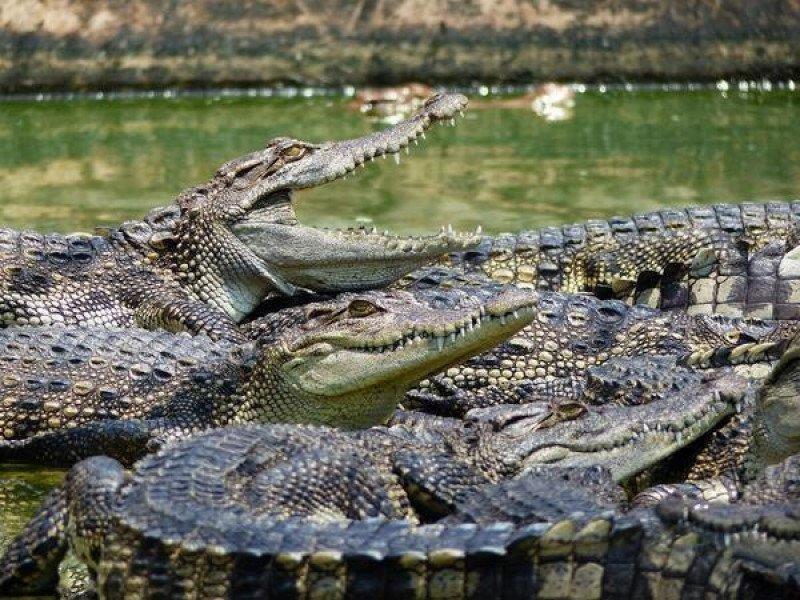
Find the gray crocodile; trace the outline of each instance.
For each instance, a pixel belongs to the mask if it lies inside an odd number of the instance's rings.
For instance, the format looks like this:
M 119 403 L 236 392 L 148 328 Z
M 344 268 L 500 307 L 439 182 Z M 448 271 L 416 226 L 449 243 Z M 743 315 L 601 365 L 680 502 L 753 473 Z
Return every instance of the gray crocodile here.
M 0 230 L 0 325 L 72 325 L 159 328 L 241 340 L 235 326 L 270 293 L 292 294 L 299 288 L 331 292 L 379 287 L 449 251 L 471 248 L 480 240 L 478 235 L 447 232 L 425 237 L 399 237 L 364 229 L 320 230 L 298 224 L 292 204 L 292 192 L 340 179 L 376 157 L 395 154 L 418 140 L 433 123 L 449 121 L 466 106 L 466 97 L 454 94 L 432 96 L 415 115 L 387 129 L 355 139 L 317 144 L 277 137 L 262 149 L 224 164 L 207 184 L 182 192 L 173 205 L 153 210 L 143 221 L 129 221 L 100 235 L 66 235 Z
M 519 330 L 533 318 L 531 293 L 496 284 L 481 289 L 347 293 L 314 308 L 304 325 L 290 328 L 275 338 L 266 336 L 251 343 L 215 342 L 206 337 L 131 329 L 73 328 L 13 328 L 0 331 L 0 460 L 66 465 L 93 454 L 107 454 L 130 464 L 153 444 L 208 428 L 243 422 L 307 422 L 361 428 L 386 421 L 407 389 L 428 375 L 482 351 Z
M 669 464 L 665 470 L 673 477 L 683 481 L 677 484 L 658 485 L 636 497 L 639 505 L 651 504 L 668 495 L 678 494 L 694 501 L 732 502 L 752 495 L 755 488 L 762 495 L 800 500 L 800 489 L 797 485 L 800 463 L 795 455 L 800 453 L 800 438 L 797 434 L 798 416 L 798 377 L 800 373 L 800 338 L 795 338 L 765 380 L 757 395 L 742 403 L 740 414 L 709 434 L 689 452 L 675 458 L 678 464 Z M 759 479 L 766 469 L 769 475 L 767 483 Z
M 614 505 L 615 493 L 602 483 L 602 472 L 592 471 L 579 477 L 547 472 L 494 483 L 483 475 L 477 463 L 442 455 L 441 449 L 375 429 L 355 436 L 330 429 L 285 425 L 217 429 L 167 447 L 138 463 L 131 474 L 108 457 L 93 457 L 74 466 L 63 485 L 51 493 L 38 514 L 0 560 L 0 591 L 7 594 L 46 593 L 54 589 L 57 564 L 69 546 L 88 566 L 101 598 L 265 598 L 269 597 L 476 598 L 632 598 L 695 597 L 736 598 L 795 597 L 800 593 L 800 544 L 796 539 L 800 518 L 795 504 L 778 502 L 755 506 L 692 506 L 670 497 L 653 508 L 626 513 Z M 442 519 L 430 506 L 444 509 L 448 516 Z
M 792 338 L 800 328 L 799 321 L 767 321 L 708 315 L 689 315 L 684 312 L 671 313 L 639 305 L 630 306 L 619 300 L 602 300 L 590 295 L 571 295 L 543 290 L 536 292 L 536 316 L 533 322 L 511 338 L 493 348 L 423 382 L 408 394 L 408 404 L 441 414 L 461 415 L 472 409 L 504 404 L 518 404 L 540 399 L 552 399 L 556 391 L 565 396 L 584 379 L 588 368 L 601 364 L 613 357 L 678 356 L 697 367 L 777 360 L 783 348 L 780 344 Z M 485 283 L 485 275 L 473 273 L 462 274 L 457 268 L 425 268 L 402 283 L 408 289 L 446 289 L 451 286 L 480 289 Z M 284 313 L 278 313 L 273 318 L 282 319 Z
M 684 310 L 697 314 L 718 314 L 783 320 L 800 318 L 800 256 L 797 233 L 800 220 L 800 202 L 770 202 L 733 205 L 722 204 L 663 210 L 622 217 L 486 237 L 478 248 L 455 254 L 447 261 L 469 271 L 478 270 L 501 282 L 565 292 L 588 291 L 665 309 Z

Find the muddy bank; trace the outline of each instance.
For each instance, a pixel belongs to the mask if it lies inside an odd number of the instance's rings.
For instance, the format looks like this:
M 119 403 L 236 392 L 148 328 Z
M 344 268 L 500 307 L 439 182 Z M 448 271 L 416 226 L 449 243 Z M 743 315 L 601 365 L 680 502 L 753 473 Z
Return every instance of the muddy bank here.
M 299 0 L 295 2 L 182 0 L 7 0 L 0 3 L 0 92 L 102 89 L 173 86 L 188 87 L 267 85 L 284 82 L 308 85 L 374 84 L 416 80 L 438 83 L 501 82 L 522 83 L 534 80 L 632 81 L 651 80 L 712 80 L 724 77 L 790 78 L 800 74 L 800 0 L 599 0 L 593 3 L 570 0 Z

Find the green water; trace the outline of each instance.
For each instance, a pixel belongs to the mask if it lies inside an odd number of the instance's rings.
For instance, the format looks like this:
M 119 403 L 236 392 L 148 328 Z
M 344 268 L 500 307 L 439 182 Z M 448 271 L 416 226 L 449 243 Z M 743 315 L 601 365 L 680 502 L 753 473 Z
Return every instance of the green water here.
M 663 206 L 730 201 L 791 199 L 800 197 L 800 93 L 774 91 L 739 94 L 708 91 L 664 92 L 645 91 L 578 94 L 573 116 L 561 122 L 545 122 L 527 109 L 504 109 L 497 102 L 469 111 L 457 128 L 439 127 L 397 167 L 392 160 L 377 162 L 354 178 L 300 193 L 298 213 L 309 224 L 345 227 L 359 221 L 398 231 L 427 231 L 448 223 L 465 229 L 481 223 L 486 231 L 497 232 L 634 212 Z M 166 203 L 183 188 L 205 182 L 222 162 L 254 149 L 273 136 L 289 135 L 312 141 L 358 136 L 382 126 L 347 108 L 347 99 L 195 99 L 0 103 L 0 223 L 19 228 L 66 231 L 83 230 L 141 216 L 148 208 Z M 0 487 L 0 532 L 14 533 L 33 508 L 32 502 L 61 477 L 60 471 L 32 471 L 0 467 L 0 479 L 22 479 L 25 483 Z
M 298 212 L 307 223 L 339 227 L 361 221 L 400 231 L 427 231 L 449 222 L 464 229 L 480 223 L 487 231 L 498 232 L 673 205 L 727 201 L 786 199 L 800 196 L 800 94 L 784 91 L 721 94 L 708 90 L 692 92 L 590 92 L 577 95 L 573 118 L 559 122 L 546 122 L 527 109 L 482 108 L 470 110 L 457 128 L 439 127 L 400 166 L 380 161 L 353 178 L 301 193 Z M 317 98 L 303 99 L 175 99 L 10 103 L 0 104 L 0 222 L 16 227 L 66 231 L 81 230 L 140 216 L 147 208 L 167 203 L 181 189 L 204 182 L 222 162 L 257 148 L 274 135 L 289 135 L 313 141 L 356 136 L 381 127 L 348 108 L 346 99 Z

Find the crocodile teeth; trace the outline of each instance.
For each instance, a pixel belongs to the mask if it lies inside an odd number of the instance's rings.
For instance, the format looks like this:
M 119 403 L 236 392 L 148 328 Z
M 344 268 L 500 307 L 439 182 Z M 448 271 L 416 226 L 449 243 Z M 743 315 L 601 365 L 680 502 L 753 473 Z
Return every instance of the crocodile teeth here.
M 399 165 L 401 161 L 400 154 L 398 153 L 394 153 L 394 157 L 395 163 Z
M 444 339 L 441 337 L 436 336 L 437 347 L 438 351 L 442 351 L 444 346 Z

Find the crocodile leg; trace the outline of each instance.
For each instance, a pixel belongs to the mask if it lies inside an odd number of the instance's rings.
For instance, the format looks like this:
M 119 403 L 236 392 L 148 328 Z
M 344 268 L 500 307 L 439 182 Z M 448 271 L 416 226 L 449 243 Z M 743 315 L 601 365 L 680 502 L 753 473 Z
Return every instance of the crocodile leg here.
M 41 509 L 18 537 L 13 540 L 0 566 L 0 594 L 21 595 L 25 593 L 54 593 L 58 580 L 58 567 L 69 546 L 89 569 L 90 574 L 94 576 L 111 519 L 111 508 L 121 488 L 129 477 L 120 463 L 104 455 L 81 462 L 71 469 L 62 485 L 53 490 L 45 500 Z
M 43 433 L 26 439 L 0 441 L 0 462 L 29 463 L 57 467 L 69 467 L 79 461 L 92 456 L 105 455 L 116 459 L 125 464 L 131 464 L 159 445 L 166 428 L 163 420 L 108 420 L 91 422 L 86 425 Z
M 0 595 L 13 592 L 17 595 L 24 593 L 32 594 L 55 593 L 58 580 L 58 565 L 66 554 L 68 546 L 66 534 L 67 510 L 67 495 L 64 487 L 58 487 L 50 492 L 35 516 L 26 526 L 22 533 L 14 539 L 6 551 L 0 570 Z
M 202 302 L 185 299 L 175 299 L 163 294 L 159 294 L 138 304 L 133 313 L 135 324 L 145 329 L 163 329 L 174 332 L 188 332 L 194 334 L 204 334 L 215 340 L 224 339 L 236 342 L 244 341 L 244 337 L 230 318 L 220 311 Z

